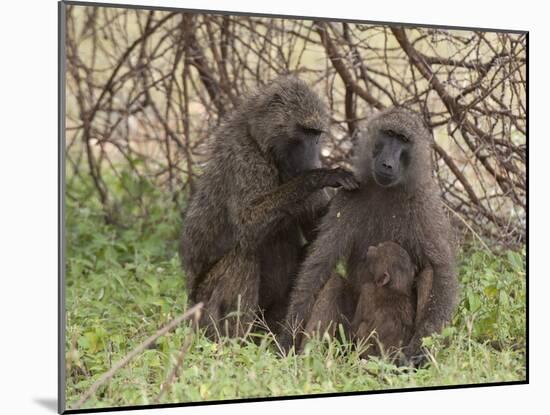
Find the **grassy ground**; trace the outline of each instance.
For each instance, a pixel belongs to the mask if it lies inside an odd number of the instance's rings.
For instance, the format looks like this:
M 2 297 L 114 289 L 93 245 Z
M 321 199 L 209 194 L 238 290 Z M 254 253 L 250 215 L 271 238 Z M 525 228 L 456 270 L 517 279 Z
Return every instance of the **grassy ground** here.
M 409 387 L 465 384 L 525 380 L 525 251 L 493 255 L 474 246 L 461 253 L 460 260 L 461 302 L 452 325 L 440 335 L 424 339 L 431 355 L 431 365 L 416 371 L 397 367 L 382 360 L 361 360 L 349 346 L 336 341 L 316 340 L 309 343 L 303 355 L 280 358 L 272 338 L 266 335 L 259 339 L 229 340 L 214 343 L 195 333 L 185 324 L 157 341 L 157 348 L 147 350 L 122 369 L 87 402 L 84 407 L 101 407 L 157 403 L 162 385 L 176 364 L 179 352 L 185 343 L 186 352 L 178 375 L 159 399 L 160 403 L 369 390 Z M 66 288 L 67 334 L 66 338 L 67 408 L 71 407 L 93 382 L 147 337 L 186 309 L 186 297 L 184 277 L 177 254 L 177 234 L 180 224 L 179 215 L 172 204 L 150 189 L 146 189 L 150 197 L 137 204 L 122 200 L 118 212 L 124 225 L 105 225 L 98 205 L 90 195 L 90 188 L 71 189 L 71 197 L 67 199 L 67 269 Z

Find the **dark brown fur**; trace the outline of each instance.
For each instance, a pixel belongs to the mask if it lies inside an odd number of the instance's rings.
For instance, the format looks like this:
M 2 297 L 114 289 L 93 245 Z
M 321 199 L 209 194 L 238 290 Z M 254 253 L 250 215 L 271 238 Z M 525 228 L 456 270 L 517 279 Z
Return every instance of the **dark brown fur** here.
M 344 260 L 350 282 L 356 286 L 368 247 L 386 241 L 394 241 L 404 248 L 410 256 L 417 270 L 429 267 L 433 268 L 433 282 L 425 312 L 405 350 L 407 359 L 414 363 L 422 360 L 421 345 L 422 338 L 440 330 L 451 318 L 457 303 L 458 285 L 449 219 L 443 209 L 438 186 L 432 175 L 430 154 L 431 138 L 418 115 L 403 109 L 395 108 L 382 112 L 371 121 L 356 153 L 355 168 L 362 184 L 358 191 L 340 191 L 331 203 L 329 212 L 323 217 L 319 234 L 307 256 L 293 290 L 287 321 L 291 325 L 300 325 L 310 314 L 318 294 L 340 259 Z M 374 147 L 380 132 L 389 130 L 406 137 L 408 141 L 407 167 L 397 183 L 389 187 L 381 186 L 373 177 Z M 293 340 L 289 331 L 280 336 L 280 342 L 286 350 L 291 347 Z
M 222 123 L 213 139 L 211 157 L 197 184 L 197 190 L 190 200 L 184 219 L 180 252 L 187 279 L 187 286 L 191 302 L 204 302 L 206 310 L 200 323 L 213 333 L 212 322 L 216 323 L 229 313 L 239 308 L 244 314 L 241 321 L 250 321 L 254 311 L 262 312 L 271 328 L 276 328 L 275 322 L 284 319 L 291 285 L 304 254 L 304 245 L 313 238 L 316 221 L 324 213 L 328 200 L 324 186 L 354 188 L 358 186 L 352 174 L 342 169 L 321 169 L 319 158 L 319 141 L 307 141 L 309 152 L 303 153 L 292 150 L 297 142 L 302 145 L 313 131 L 327 131 L 328 114 L 318 96 L 296 77 L 283 77 L 266 86 L 245 100 L 239 108 Z

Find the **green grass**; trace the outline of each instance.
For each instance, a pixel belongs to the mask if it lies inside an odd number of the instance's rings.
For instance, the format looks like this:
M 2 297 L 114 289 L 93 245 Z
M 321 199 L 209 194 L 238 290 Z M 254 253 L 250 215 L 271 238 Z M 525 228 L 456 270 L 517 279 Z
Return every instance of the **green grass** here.
M 155 348 L 147 350 L 120 370 L 85 403 L 84 408 L 150 404 L 155 403 L 161 386 L 175 365 L 184 341 L 190 341 L 177 378 L 162 396 L 161 403 L 372 390 L 410 387 L 465 384 L 524 380 L 526 376 L 525 361 L 525 252 L 505 252 L 496 256 L 473 246 L 460 254 L 461 301 L 452 325 L 441 334 L 424 340 L 432 359 L 427 367 L 416 371 L 397 367 L 382 360 L 361 360 L 349 345 L 323 339 L 311 340 L 303 355 L 280 358 L 272 338 L 266 335 L 253 339 L 226 339 L 214 344 L 185 324 L 158 340 Z M 149 195 L 140 203 L 121 199 L 116 215 L 122 222 L 117 226 L 105 224 L 96 199 L 90 196 L 90 187 L 70 185 L 71 197 L 67 199 L 67 267 L 66 290 L 67 334 L 66 339 L 67 407 L 71 408 L 94 381 L 146 338 L 186 309 L 185 279 L 177 253 L 177 241 L 180 219 L 175 205 L 145 183 L 130 183 L 139 192 Z

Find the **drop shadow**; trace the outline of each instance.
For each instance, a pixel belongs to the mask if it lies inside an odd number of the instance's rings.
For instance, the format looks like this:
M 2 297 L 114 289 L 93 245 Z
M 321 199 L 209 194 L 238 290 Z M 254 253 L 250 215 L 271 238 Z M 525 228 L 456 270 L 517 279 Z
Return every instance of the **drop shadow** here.
M 35 397 L 34 402 L 51 411 L 57 413 L 57 399 L 51 398 L 36 398 Z

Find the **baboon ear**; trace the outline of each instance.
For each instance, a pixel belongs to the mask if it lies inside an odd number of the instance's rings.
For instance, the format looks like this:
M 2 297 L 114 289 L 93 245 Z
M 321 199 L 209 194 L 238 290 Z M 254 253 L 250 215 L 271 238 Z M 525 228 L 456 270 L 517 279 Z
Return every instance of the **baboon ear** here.
M 389 283 L 389 282 L 391 278 L 389 273 L 388 272 L 384 272 L 382 275 L 378 275 L 375 279 L 375 282 L 376 286 L 381 287 Z

